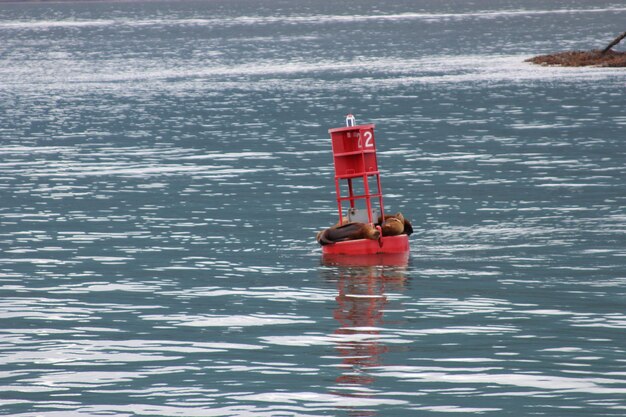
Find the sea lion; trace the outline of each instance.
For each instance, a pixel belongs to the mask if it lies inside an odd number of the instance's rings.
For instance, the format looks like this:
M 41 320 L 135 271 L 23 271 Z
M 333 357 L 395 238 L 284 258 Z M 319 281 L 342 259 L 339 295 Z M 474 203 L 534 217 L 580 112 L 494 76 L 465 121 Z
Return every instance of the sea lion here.
M 403 217 L 402 213 L 399 212 L 394 215 L 385 215 L 383 220 L 382 215 L 378 219 L 378 225 L 380 225 L 383 230 L 383 236 L 390 236 L 402 234 L 406 234 L 410 236 L 414 232 L 410 221 Z M 402 230 L 398 233 L 399 228 L 399 224 L 395 221 L 390 219 L 394 219 L 400 222 L 403 226 Z
M 396 236 L 404 233 L 404 225 L 403 221 L 395 217 L 390 217 L 384 221 L 381 226 L 382 234 L 384 236 Z
M 337 227 L 332 227 L 319 232 L 316 238 L 321 245 L 326 245 L 348 240 L 365 239 L 378 240 L 380 237 L 380 231 L 370 224 L 354 222 Z

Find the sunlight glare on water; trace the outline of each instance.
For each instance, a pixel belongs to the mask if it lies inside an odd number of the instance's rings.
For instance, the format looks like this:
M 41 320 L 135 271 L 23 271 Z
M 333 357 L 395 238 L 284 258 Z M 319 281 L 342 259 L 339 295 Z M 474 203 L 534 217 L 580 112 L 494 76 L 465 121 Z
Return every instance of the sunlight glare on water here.
M 369 0 L 345 7 L 314 1 L 256 3 L 215 1 L 0 3 L 0 199 L 0 335 L 0 416 L 336 416 L 477 415 L 622 416 L 626 408 L 625 277 L 626 242 L 623 68 L 539 68 L 523 61 L 533 55 L 560 50 L 600 48 L 622 31 L 626 8 L 617 2 L 558 1 L 396 2 L 383 5 Z M 410 259 L 369 259 L 367 263 L 323 258 L 314 234 L 337 220 L 329 128 L 341 126 L 346 113 L 354 113 L 359 123 L 375 123 L 386 211 L 401 212 L 413 222 Z

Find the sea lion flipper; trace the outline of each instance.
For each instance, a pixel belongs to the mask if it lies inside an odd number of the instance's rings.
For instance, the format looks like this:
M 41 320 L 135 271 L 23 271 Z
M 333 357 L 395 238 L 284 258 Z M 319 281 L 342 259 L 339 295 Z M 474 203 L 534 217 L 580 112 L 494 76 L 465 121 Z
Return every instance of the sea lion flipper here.
M 325 245 L 333 244 L 335 242 L 333 241 L 328 239 L 328 234 L 327 232 L 331 229 L 326 229 L 317 233 L 316 239 L 320 245 L 324 246 Z

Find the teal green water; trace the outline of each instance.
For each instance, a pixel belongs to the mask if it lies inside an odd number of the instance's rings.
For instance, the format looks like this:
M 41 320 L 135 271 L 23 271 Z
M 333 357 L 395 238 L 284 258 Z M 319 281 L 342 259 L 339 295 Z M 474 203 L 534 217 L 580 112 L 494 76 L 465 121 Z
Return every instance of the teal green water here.
M 624 92 L 626 73 L 623 69 L 538 67 L 522 62 L 536 53 L 602 47 L 623 30 L 626 7 L 620 2 L 535 1 L 419 2 L 217 1 L 199 2 L 0 4 L 0 416 L 436 416 L 440 415 L 531 416 L 623 416 L 626 412 L 626 172 Z M 314 232 L 336 222 L 329 128 L 341 126 L 348 111 L 360 122 L 375 122 L 386 211 L 402 211 L 414 224 L 407 264 L 358 266 L 323 262 Z

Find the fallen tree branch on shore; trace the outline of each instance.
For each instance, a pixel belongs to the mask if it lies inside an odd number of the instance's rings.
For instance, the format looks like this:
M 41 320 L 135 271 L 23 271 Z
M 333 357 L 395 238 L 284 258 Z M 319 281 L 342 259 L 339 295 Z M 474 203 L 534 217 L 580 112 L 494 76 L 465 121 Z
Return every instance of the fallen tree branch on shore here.
M 625 37 L 626 39 L 626 32 L 624 32 L 616 38 L 604 49 L 603 49 L 601 53 L 604 54 L 605 54 L 609 51 L 615 46 L 621 42 Z

